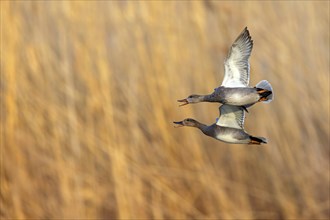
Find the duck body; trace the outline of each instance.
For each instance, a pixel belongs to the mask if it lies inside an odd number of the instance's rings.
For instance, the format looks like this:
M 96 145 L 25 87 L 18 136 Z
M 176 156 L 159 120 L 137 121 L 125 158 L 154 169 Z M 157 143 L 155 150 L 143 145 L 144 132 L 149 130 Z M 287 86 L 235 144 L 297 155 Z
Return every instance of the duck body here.
M 241 106 L 252 105 L 259 101 L 263 96 L 263 93 L 258 93 L 258 90 L 255 86 L 254 88 L 248 87 L 232 88 L 221 86 L 217 88 L 216 88 L 212 94 L 204 96 L 203 101 L 206 102 L 219 102 L 223 104 L 225 104 L 237 106 Z
M 204 134 L 211 137 L 221 141 L 224 142 L 233 144 L 250 144 L 252 140 L 251 141 L 250 135 L 245 132 L 244 130 L 235 128 L 226 127 L 222 127 L 215 124 L 211 124 L 213 125 L 208 126 L 203 130 L 201 130 Z
M 192 95 L 187 98 L 182 100 L 177 101 L 185 103 L 181 105 L 184 105 L 189 103 L 210 102 L 218 102 L 224 104 L 236 106 L 240 106 L 249 107 L 260 101 L 266 102 L 270 102 L 273 98 L 272 89 L 270 85 L 267 81 L 263 80 L 255 87 L 229 87 L 221 86 L 214 89 L 214 92 L 208 95 Z

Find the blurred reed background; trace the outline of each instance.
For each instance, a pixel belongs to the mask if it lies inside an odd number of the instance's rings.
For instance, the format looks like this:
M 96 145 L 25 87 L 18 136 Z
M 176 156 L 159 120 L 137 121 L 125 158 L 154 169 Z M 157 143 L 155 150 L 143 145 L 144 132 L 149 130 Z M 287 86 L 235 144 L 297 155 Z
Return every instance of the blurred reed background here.
M 31 218 L 102 218 L 125 219 L 147 218 L 162 219 L 180 218 L 265 219 L 329 219 L 329 2 L 289 2 L 147 1 L 48 1 L 5 1 L 1 6 L 1 218 Z M 270 143 L 262 146 L 230 145 L 212 139 L 193 128 L 174 129 L 172 121 L 191 117 L 210 125 L 218 115 L 218 104 L 203 103 L 179 108 L 176 101 L 193 93 L 206 94 L 221 84 L 223 76 L 223 61 L 231 44 L 246 25 L 255 43 L 251 58 L 251 86 L 263 79 L 270 80 L 276 93 L 273 103 L 255 105 L 247 115 L 245 127 L 250 134 L 267 137 Z

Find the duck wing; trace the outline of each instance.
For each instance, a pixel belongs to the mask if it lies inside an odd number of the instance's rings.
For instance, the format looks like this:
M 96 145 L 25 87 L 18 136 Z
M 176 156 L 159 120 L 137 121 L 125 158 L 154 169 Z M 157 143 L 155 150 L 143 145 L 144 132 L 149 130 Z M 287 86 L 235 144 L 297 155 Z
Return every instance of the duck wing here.
M 221 86 L 228 87 L 247 87 L 249 83 L 250 73 L 249 57 L 250 57 L 253 46 L 253 42 L 249 33 L 246 26 L 245 28 L 235 41 L 231 47 L 229 51 L 228 55 L 224 62 L 225 70 L 224 79 Z
M 240 129 L 244 129 L 244 121 L 245 113 L 243 108 L 239 106 L 223 105 L 222 104 L 219 108 L 220 115 L 219 118 L 216 123 L 218 126 L 235 128 Z

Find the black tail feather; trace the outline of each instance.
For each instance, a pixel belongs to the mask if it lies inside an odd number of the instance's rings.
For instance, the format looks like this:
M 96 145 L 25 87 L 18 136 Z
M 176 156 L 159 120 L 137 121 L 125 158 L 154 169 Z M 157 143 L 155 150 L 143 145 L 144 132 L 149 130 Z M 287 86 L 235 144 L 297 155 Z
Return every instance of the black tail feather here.
M 256 144 L 266 143 L 265 144 L 267 143 L 267 139 L 262 137 L 258 137 L 250 136 L 251 141 L 254 142 L 258 142 Z
M 260 98 L 266 98 L 273 93 L 271 92 L 273 91 L 265 91 L 265 92 L 258 94 L 262 97 Z
M 265 94 L 259 95 L 261 96 L 261 100 L 259 100 L 265 102 L 263 103 L 268 103 L 272 101 L 274 99 L 274 95 L 272 86 L 271 85 L 268 81 L 264 80 L 262 80 L 256 85 L 257 91 L 260 91 Z M 261 91 L 262 90 L 267 90 L 265 91 Z

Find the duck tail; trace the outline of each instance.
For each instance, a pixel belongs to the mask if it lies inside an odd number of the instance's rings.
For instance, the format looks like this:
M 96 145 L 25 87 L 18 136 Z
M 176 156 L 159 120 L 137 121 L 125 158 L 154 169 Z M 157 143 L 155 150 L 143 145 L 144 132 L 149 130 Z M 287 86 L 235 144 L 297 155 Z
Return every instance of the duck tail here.
M 267 143 L 267 139 L 263 137 L 258 137 L 250 136 L 251 141 L 250 142 L 249 144 L 255 144 L 260 145 L 261 143 L 265 143 L 266 144 Z
M 248 104 L 243 106 L 241 106 L 245 112 L 249 113 L 248 108 L 252 106 L 253 105 L 255 104 L 253 102 L 252 104 Z
M 257 89 L 261 90 L 259 94 L 261 95 L 260 101 L 263 101 L 264 103 L 268 103 L 272 101 L 274 99 L 274 95 L 272 87 L 270 83 L 266 80 L 261 80 L 256 86 Z M 265 90 L 267 91 L 264 91 Z

